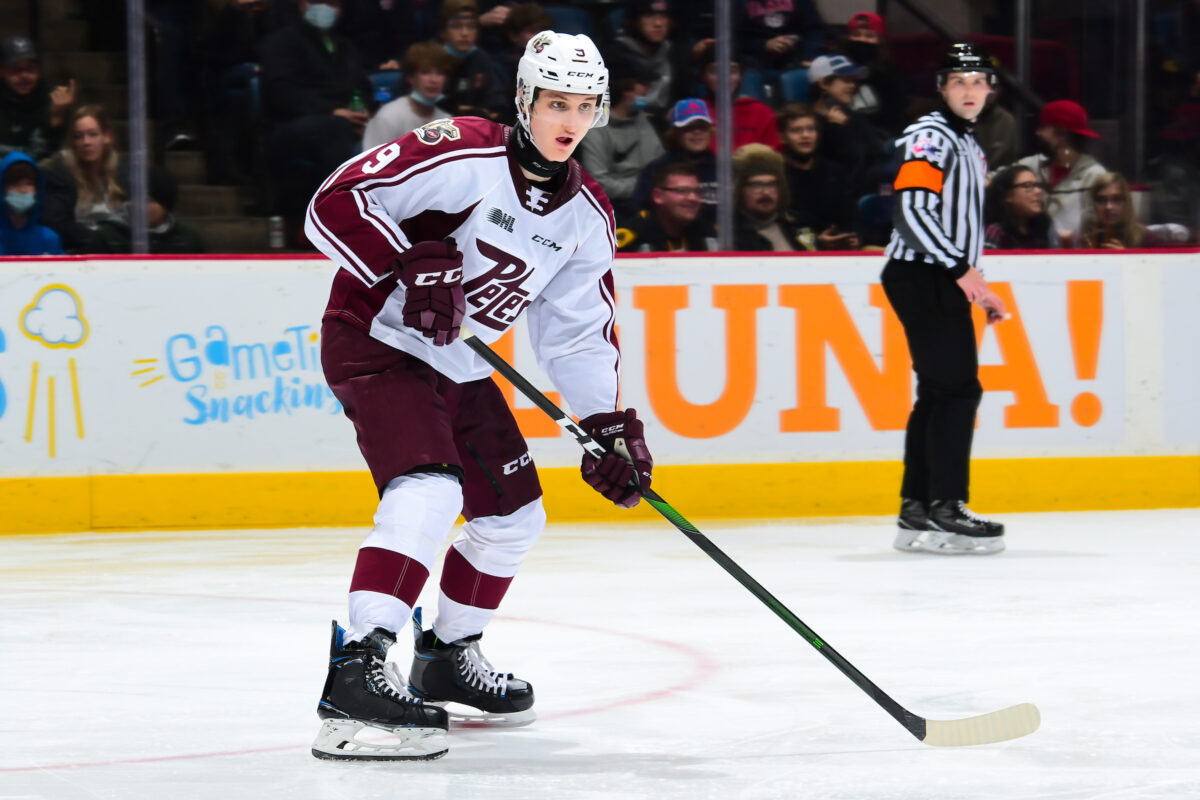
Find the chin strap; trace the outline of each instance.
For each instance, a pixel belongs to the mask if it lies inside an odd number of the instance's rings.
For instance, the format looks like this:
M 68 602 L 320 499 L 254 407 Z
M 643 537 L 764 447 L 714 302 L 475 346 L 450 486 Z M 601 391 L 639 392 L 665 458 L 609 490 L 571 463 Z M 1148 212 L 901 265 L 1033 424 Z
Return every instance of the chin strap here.
M 513 127 L 515 152 L 519 165 L 536 176 L 543 178 L 553 178 L 567 168 L 568 162 L 556 162 L 545 158 L 535 144 L 530 135 L 521 124 Z

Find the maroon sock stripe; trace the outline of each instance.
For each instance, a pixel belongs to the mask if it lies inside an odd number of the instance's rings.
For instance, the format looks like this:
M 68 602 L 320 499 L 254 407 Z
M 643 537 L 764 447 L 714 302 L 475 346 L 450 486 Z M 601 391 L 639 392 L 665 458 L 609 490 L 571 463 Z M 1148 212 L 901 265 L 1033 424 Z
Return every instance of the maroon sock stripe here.
M 449 547 L 443 567 L 440 587 L 447 597 L 458 603 L 479 608 L 494 610 L 498 607 L 512 581 L 511 577 L 503 578 L 486 574 L 474 568 L 454 547 Z
M 363 547 L 359 552 L 351 584 L 350 591 L 372 591 L 393 596 L 413 607 L 429 575 L 429 570 L 416 560 L 397 552 L 381 548 Z

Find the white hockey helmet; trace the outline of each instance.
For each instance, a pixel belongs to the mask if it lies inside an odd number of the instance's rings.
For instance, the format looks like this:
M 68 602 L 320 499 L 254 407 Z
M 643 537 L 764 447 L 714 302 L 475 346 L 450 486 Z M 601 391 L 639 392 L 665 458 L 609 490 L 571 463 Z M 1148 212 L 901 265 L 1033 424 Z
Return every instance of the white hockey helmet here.
M 530 134 L 529 116 L 537 89 L 552 89 L 567 93 L 599 95 L 591 127 L 606 126 L 609 116 L 609 73 L 599 50 L 589 37 L 583 34 L 571 35 L 547 30 L 537 34 L 530 39 L 518 64 L 515 102 L 519 124 Z

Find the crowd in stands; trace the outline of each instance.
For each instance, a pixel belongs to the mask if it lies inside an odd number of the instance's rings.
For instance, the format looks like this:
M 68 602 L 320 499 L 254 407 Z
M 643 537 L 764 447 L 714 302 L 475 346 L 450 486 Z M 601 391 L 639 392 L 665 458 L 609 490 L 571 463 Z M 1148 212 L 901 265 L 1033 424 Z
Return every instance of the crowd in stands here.
M 516 64 L 528 39 L 544 28 L 588 33 L 598 43 L 610 68 L 611 114 L 608 126 L 591 130 L 576 156 L 605 189 L 617 214 L 619 248 L 628 252 L 716 249 L 716 88 L 722 79 L 731 86 L 735 221 L 732 240 L 737 250 L 820 251 L 882 248 L 890 234 L 894 141 L 909 123 L 937 106 L 933 85 L 919 92 L 897 66 L 884 18 L 863 10 L 844 20 L 822 19 L 814 0 L 778 4 L 735 0 L 736 31 L 731 70 L 719 72 L 711 14 L 681 0 L 638 0 L 592 6 L 487 0 L 209 0 L 203 5 L 147 1 L 156 44 L 151 53 L 156 135 L 149 207 L 153 252 L 204 249 L 196 231 L 175 218 L 176 182 L 161 166 L 164 151 L 194 145 L 206 151 L 209 182 L 269 187 L 262 211 L 287 218 L 290 246 L 303 247 L 302 216 L 309 197 L 325 177 L 350 157 L 444 116 L 476 115 L 512 125 Z M 1040 152 L 1028 152 L 999 86 L 974 130 L 989 163 L 987 247 L 997 249 L 1150 247 L 1195 241 L 1200 223 L 1200 69 L 1196 71 L 1157 138 L 1151 225 L 1137 219 L 1128 180 L 1099 163 L 1088 147 L 1099 135 L 1076 100 L 1056 98 L 1040 109 L 1035 132 Z M 29 37 L 11 35 L 1 43 L 0 150 L 7 213 L 0 217 L 0 254 L 118 252 L 129 247 L 129 170 L 114 145 L 112 120 L 73 80 L 54 86 L 41 79 L 39 55 Z M 97 0 L 88 7 L 109 8 L 114 0 Z

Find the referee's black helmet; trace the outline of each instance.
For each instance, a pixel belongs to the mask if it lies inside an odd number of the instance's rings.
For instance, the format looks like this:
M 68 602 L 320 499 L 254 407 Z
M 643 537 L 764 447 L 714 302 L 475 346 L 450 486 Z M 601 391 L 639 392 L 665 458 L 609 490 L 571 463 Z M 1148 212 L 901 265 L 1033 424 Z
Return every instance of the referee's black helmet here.
M 941 89 L 944 83 L 946 75 L 953 72 L 982 72 L 988 75 L 990 85 L 995 86 L 997 81 L 995 68 L 990 56 L 979 46 L 971 43 L 961 42 L 952 45 L 942 57 L 937 74 L 937 89 Z

